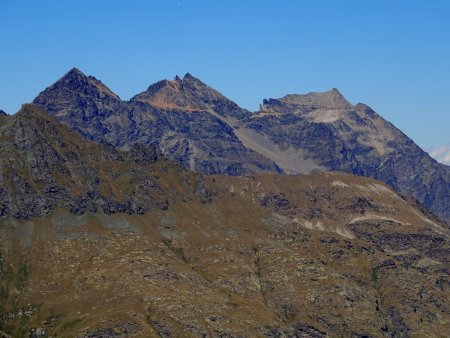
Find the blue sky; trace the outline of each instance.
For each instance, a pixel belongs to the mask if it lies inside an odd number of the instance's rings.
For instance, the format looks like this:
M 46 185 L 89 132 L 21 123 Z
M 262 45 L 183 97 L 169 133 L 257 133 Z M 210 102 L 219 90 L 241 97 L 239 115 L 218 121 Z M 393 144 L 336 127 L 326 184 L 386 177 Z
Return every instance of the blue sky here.
M 0 0 L 0 107 L 10 113 L 17 111 L 22 103 L 31 101 L 37 94 L 74 66 L 100 79 L 125 100 L 159 80 L 189 72 L 220 91 L 245 108 L 256 110 L 263 98 L 280 97 L 286 94 L 328 90 L 336 86 L 352 103 L 365 102 L 406 133 L 423 148 L 428 149 L 450 143 L 450 1 L 320 0 L 242 0 L 210 1 L 192 0 L 116 1 L 110 0 L 42 1 Z

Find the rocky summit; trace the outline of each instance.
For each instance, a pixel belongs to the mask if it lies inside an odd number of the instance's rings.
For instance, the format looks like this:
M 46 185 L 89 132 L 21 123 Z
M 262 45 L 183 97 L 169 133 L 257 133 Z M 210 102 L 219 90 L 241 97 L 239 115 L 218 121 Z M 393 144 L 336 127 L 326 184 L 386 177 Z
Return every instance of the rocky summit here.
M 188 73 L 181 79 L 177 75 L 173 81 L 163 80 L 152 85 L 144 92 L 133 97 L 130 101 L 138 101 L 145 102 L 162 109 L 175 109 L 187 111 L 205 111 L 214 114 L 218 114 L 224 117 L 244 118 L 252 113 L 241 108 L 235 103 L 227 98 L 217 91 L 202 82 Z
M 0 175 L 2 188 L 0 198 L 0 334 L 4 337 L 351 337 L 411 337 L 423 335 L 445 337 L 450 330 L 450 229 L 415 202 L 398 194 L 380 181 L 348 174 L 322 172 L 292 176 L 273 173 L 258 173 L 240 177 L 201 174 L 185 169 L 176 162 L 164 158 L 151 146 L 139 144 L 125 151 L 87 140 L 36 106 L 26 104 L 18 114 L 0 119 Z

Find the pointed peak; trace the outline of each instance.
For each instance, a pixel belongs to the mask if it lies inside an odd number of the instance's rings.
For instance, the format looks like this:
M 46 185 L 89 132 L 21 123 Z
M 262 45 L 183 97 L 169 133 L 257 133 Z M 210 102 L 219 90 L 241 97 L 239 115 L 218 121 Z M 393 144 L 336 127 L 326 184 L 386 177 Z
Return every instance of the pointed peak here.
M 77 93 L 92 97 L 102 98 L 109 97 L 115 99 L 120 100 L 119 96 L 113 92 L 99 80 L 92 76 L 88 76 L 78 69 L 79 68 L 74 67 L 65 74 L 58 80 L 55 83 L 48 87 L 35 98 L 33 102 L 35 103 L 42 104 L 48 100 L 47 94 L 53 91 L 63 91 L 68 90 L 73 93 Z
M 71 78 L 75 77 L 80 78 L 87 78 L 87 77 L 82 71 L 75 67 L 74 67 L 68 71 L 65 75 L 63 75 L 62 79 L 67 78 Z
M 1 109 L 0 110 L 0 116 L 7 116 L 7 113 Z
M 337 88 L 333 87 L 329 92 L 324 93 L 322 94 L 326 94 L 328 93 L 330 96 L 335 98 L 335 99 L 339 100 L 343 103 L 347 104 L 350 106 L 352 106 L 349 102 L 345 97 Z
M 81 83 L 88 83 L 89 79 L 88 75 L 87 77 L 82 71 L 75 67 L 71 69 L 60 78 L 55 84 L 62 83 L 66 84 Z
M 79 69 L 80 68 L 74 67 L 67 73 L 74 73 L 82 75 L 86 75 Z
M 179 82 L 183 80 L 177 75 L 176 75 L 174 79 L 174 81 L 175 81 Z
M 343 96 L 342 94 L 337 88 L 333 87 L 330 91 L 332 93 L 336 95 Z
M 191 74 L 190 73 L 186 73 L 184 76 L 182 81 L 185 83 L 194 83 L 198 84 L 205 85 L 202 81 L 195 77 Z

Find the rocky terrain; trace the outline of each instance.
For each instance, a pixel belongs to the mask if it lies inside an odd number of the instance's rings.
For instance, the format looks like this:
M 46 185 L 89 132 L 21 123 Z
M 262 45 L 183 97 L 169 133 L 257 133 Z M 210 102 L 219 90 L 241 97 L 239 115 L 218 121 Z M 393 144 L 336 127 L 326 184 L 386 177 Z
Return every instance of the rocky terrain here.
M 240 175 L 264 171 L 283 171 L 290 174 L 305 173 L 316 171 L 340 171 L 378 179 L 405 195 L 413 197 L 438 216 L 450 223 L 450 168 L 435 161 L 409 138 L 365 104 L 351 105 L 337 89 L 322 93 L 311 93 L 303 95 L 288 95 L 280 99 L 264 100 L 259 112 L 252 113 L 242 108 L 188 73 L 183 79 L 177 77 L 173 80 L 164 80 L 150 86 L 147 90 L 127 101 L 123 101 L 96 78 L 86 76 L 77 69 L 73 69 L 62 78 L 39 94 L 34 102 L 71 128 L 89 139 L 119 147 L 131 146 L 136 142 L 155 145 L 163 155 L 180 163 L 185 167 L 209 174 Z
M 413 201 L 398 194 L 380 181 L 342 173 L 325 172 L 292 176 L 272 173 L 257 173 L 239 177 L 214 175 L 203 176 L 162 157 L 153 147 L 140 144 L 121 150 L 86 140 L 37 107 L 26 104 L 17 115 L 0 118 L 0 175 L 2 191 L 0 198 L 0 336 L 29 337 L 424 337 L 446 337 L 450 331 L 450 235 L 448 227 Z
M 119 151 L 109 146 L 88 142 L 79 135 L 60 123 L 36 106 L 26 105 L 16 115 L 2 118 L 0 126 L 0 217 L 10 216 L 21 219 L 28 219 L 49 214 L 60 208 L 64 208 L 75 214 L 100 211 L 107 214 L 122 212 L 130 214 L 142 214 L 152 208 L 167 209 L 168 205 L 180 198 L 193 198 L 187 190 L 176 191 L 176 181 L 169 181 L 172 176 L 171 172 L 182 170 L 178 166 L 163 159 L 158 160 L 158 156 L 153 146 L 136 144 L 126 151 Z M 188 185 L 192 187 L 191 180 L 196 180 L 197 189 L 203 188 L 200 179 L 192 173 L 179 176 Z M 166 187 L 158 182 L 159 176 L 163 174 Z
M 224 174 L 235 175 L 263 171 L 280 171 L 275 163 L 250 149 L 246 148 L 237 137 L 230 126 L 210 112 L 217 108 L 219 114 L 239 115 L 245 113 L 242 109 L 213 90 L 208 88 L 189 74 L 182 80 L 178 78 L 173 81 L 163 81 L 150 87 L 147 91 L 135 97 L 130 101 L 122 101 L 103 84 L 95 78 L 86 76 L 77 69 L 72 69 L 59 80 L 40 94 L 34 102 L 72 129 L 89 139 L 119 147 L 127 147 L 136 143 L 151 144 L 156 146 L 165 157 L 179 161 L 184 167 L 210 174 Z M 173 87 L 174 91 L 181 92 L 181 97 L 172 104 L 162 104 L 159 99 L 170 97 L 171 93 L 166 87 Z M 196 90 L 203 90 L 206 87 L 205 92 L 198 103 L 191 101 L 191 97 Z M 183 106 L 188 102 L 192 103 L 187 106 Z

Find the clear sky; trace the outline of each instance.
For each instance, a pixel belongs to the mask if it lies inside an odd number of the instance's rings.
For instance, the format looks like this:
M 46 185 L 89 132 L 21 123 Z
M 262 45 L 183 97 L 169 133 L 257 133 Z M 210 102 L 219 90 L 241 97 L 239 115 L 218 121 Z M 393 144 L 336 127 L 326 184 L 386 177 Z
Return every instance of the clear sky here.
M 406 133 L 423 148 L 428 149 L 450 143 L 450 1 L 428 0 L 221 0 L 136 0 L 120 1 L 108 0 L 46 1 L 0 0 L 0 107 L 9 113 L 17 111 L 22 103 L 29 102 L 42 90 L 75 66 L 101 80 L 125 100 L 158 80 L 191 73 L 246 108 L 256 110 L 263 98 L 277 98 L 289 93 L 301 93 L 338 88 L 352 103 L 365 102 Z

